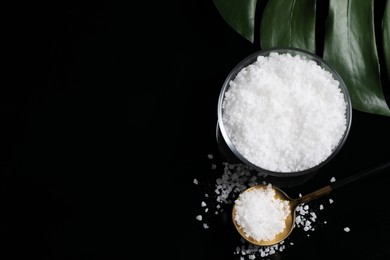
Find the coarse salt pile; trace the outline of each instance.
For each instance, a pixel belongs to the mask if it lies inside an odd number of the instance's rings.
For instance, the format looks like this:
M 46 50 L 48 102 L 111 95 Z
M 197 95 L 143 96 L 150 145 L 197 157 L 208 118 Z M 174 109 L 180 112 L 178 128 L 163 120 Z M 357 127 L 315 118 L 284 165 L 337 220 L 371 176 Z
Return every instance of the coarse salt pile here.
M 267 241 L 274 239 L 276 235 L 284 231 L 285 227 L 285 221 L 290 212 L 289 202 L 284 200 L 278 199 L 275 196 L 275 192 L 271 184 L 268 184 L 266 188 L 255 188 L 241 194 L 235 201 L 235 219 L 238 225 L 242 228 L 246 235 L 251 237 L 258 241 L 262 240 Z
M 259 56 L 255 62 L 242 69 L 230 83 L 229 88 L 225 94 L 222 105 L 222 119 L 227 135 L 237 150 L 242 156 L 255 165 L 268 170 L 278 172 L 292 172 L 306 170 L 319 164 L 328 158 L 340 141 L 346 129 L 346 103 L 338 81 L 334 79 L 330 72 L 320 67 L 317 63 L 299 55 L 271 53 L 268 57 Z

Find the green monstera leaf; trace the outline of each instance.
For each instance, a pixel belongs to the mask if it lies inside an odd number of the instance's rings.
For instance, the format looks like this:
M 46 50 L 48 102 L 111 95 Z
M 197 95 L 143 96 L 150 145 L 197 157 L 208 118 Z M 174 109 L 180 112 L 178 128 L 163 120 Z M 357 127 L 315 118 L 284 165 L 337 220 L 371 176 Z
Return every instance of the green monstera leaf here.
M 325 35 L 325 41 L 323 58 L 334 66 L 350 89 L 352 105 L 355 109 L 390 116 L 390 111 L 386 103 L 382 90 L 380 73 L 379 68 L 379 59 L 377 53 L 375 38 L 374 18 L 373 17 L 374 11 L 373 0 L 358 1 L 344 0 L 330 0 L 329 9 L 329 15 L 327 27 Z
M 390 1 L 388 0 L 386 4 L 386 5 L 383 17 L 382 27 L 383 47 L 384 53 L 385 65 L 387 69 L 387 75 L 390 82 Z
M 322 57 L 336 69 L 345 81 L 351 95 L 352 105 L 354 109 L 369 113 L 390 116 L 390 109 L 382 88 L 389 88 L 389 80 L 385 81 L 382 73 L 386 73 L 390 80 L 390 0 L 386 0 L 383 16 L 374 15 L 374 4 L 379 4 L 373 0 L 329 0 L 329 4 L 315 0 L 268 0 L 262 5 L 256 4 L 257 0 L 213 0 L 219 12 L 229 25 L 248 40 L 254 43 L 255 27 L 256 23 L 260 25 L 259 40 L 259 48 L 284 47 L 296 47 L 310 51 Z M 376 40 L 375 32 L 382 32 L 381 37 Z M 378 53 L 383 53 L 384 57 L 378 57 Z M 375 27 L 382 24 L 382 28 Z
M 253 43 L 254 37 L 255 13 L 257 0 L 214 0 L 215 5 L 225 20 L 233 29 L 239 33 L 244 37 Z
M 263 13 L 260 26 L 261 37 L 260 42 L 262 48 L 280 47 L 291 46 L 314 52 L 316 44 L 315 41 L 316 1 L 310 0 L 296 0 L 290 1 L 268 0 L 268 2 Z

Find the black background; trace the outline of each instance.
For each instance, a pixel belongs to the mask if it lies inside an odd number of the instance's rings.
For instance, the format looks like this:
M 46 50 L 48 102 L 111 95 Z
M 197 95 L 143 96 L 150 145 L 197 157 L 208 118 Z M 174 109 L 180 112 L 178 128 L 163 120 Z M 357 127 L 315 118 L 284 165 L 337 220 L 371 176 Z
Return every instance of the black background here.
M 3 40 L 6 45 L 3 50 L 3 78 L 0 97 L 1 146 L 0 169 L 0 248 L 0 259 L 97 259 L 101 257 L 129 256 L 126 252 L 129 237 L 128 210 L 130 206 L 129 187 L 135 184 L 129 181 L 131 160 L 128 138 L 130 134 L 128 117 L 129 103 L 132 98 L 129 94 L 129 73 L 120 77 L 118 53 L 126 51 L 121 46 L 119 30 L 117 16 L 119 8 L 110 3 L 98 2 L 55 1 L 49 2 L 38 1 L 27 3 L 14 3 L 6 8 L 6 19 Z
M 240 239 L 230 223 L 228 205 L 224 213 L 210 218 L 210 229 L 205 231 L 195 216 L 199 214 L 204 192 L 212 188 L 216 178 L 222 174 L 220 166 L 224 159 L 219 152 L 215 136 L 217 98 L 225 77 L 238 62 L 259 48 L 237 34 L 223 21 L 211 1 L 182 2 L 175 5 L 175 16 L 156 5 L 144 7 L 97 2 L 91 3 L 57 1 L 53 3 L 16 3 L 6 9 L 7 21 L 4 25 L 3 80 L 0 90 L 0 211 L 0 259 L 23 259 L 35 257 L 42 259 L 125 259 L 139 257 L 150 259 L 173 257 L 177 259 L 235 259 L 233 253 Z M 331 259 L 338 257 L 357 259 L 382 259 L 389 255 L 389 210 L 387 206 L 389 179 L 385 171 L 376 177 L 346 188 L 331 197 L 336 201 L 323 216 L 329 225 L 317 230 L 309 237 L 297 232 L 292 235 L 295 245 L 277 256 L 283 259 Z M 341 178 L 389 158 L 390 136 L 390 122 L 388 118 L 354 111 L 352 128 L 348 140 L 340 153 L 310 181 L 290 190 L 292 194 L 305 193 L 328 183 L 331 177 Z M 348 234 L 341 230 L 345 225 L 352 229 Z M 210 163 L 215 163 L 219 168 L 211 170 Z M 200 180 L 198 187 L 193 184 L 193 178 Z M 208 153 L 215 156 L 211 162 L 207 157 Z
M 256 39 L 254 45 L 239 35 L 226 24 L 211 1 L 180 3 L 178 24 L 180 47 L 176 52 L 176 64 L 178 111 L 177 135 L 176 172 L 174 176 L 174 184 L 181 198 L 177 199 L 179 227 L 174 251 L 177 259 L 240 259 L 234 254 L 236 246 L 241 246 L 239 236 L 231 222 L 230 212 L 231 208 L 227 205 L 223 214 L 216 215 L 204 213 L 204 209 L 200 206 L 201 201 L 211 202 L 205 198 L 204 193 L 213 194 L 214 180 L 222 175 L 222 163 L 226 158 L 220 153 L 215 135 L 218 95 L 226 76 L 235 65 L 245 57 L 259 49 Z M 389 197 L 387 193 L 390 180 L 388 171 L 383 171 L 364 180 L 345 187 L 313 203 L 323 203 L 326 209 L 319 214 L 322 221 L 326 220 L 328 224 L 317 228 L 309 237 L 301 230 L 295 230 L 288 240 L 295 243 L 283 252 L 269 259 L 384 259 L 390 256 L 389 238 L 390 224 L 390 211 L 387 205 Z M 353 110 L 352 127 L 347 141 L 342 149 L 332 161 L 321 169 L 314 177 L 301 184 L 285 188 L 289 195 L 295 196 L 299 193 L 305 194 L 328 184 L 332 176 L 339 180 L 384 161 L 389 161 L 390 133 L 390 122 L 389 118 Z M 201 213 L 211 227 L 207 230 L 202 227 L 202 223 L 194 218 Z M 348 233 L 342 230 L 347 225 L 352 230 Z M 200 182 L 197 186 L 193 184 L 194 177 Z M 212 160 L 207 158 L 208 153 L 215 155 Z M 217 165 L 217 170 L 211 170 L 211 164 Z M 335 201 L 331 206 L 328 201 L 330 197 Z

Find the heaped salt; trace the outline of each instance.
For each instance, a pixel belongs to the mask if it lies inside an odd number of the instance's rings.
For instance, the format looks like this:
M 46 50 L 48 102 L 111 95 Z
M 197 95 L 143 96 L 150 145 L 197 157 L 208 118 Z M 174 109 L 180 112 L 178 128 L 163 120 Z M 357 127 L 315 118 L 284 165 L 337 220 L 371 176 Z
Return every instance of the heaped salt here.
M 237 223 L 247 235 L 258 241 L 262 240 L 267 241 L 274 239 L 276 235 L 285 230 L 285 220 L 290 212 L 289 202 L 275 198 L 275 192 L 270 183 L 266 188 L 250 190 L 241 194 L 240 195 L 235 202 L 235 219 Z
M 330 155 L 341 139 L 346 128 L 346 104 L 337 80 L 335 80 L 330 72 L 322 68 L 316 63 L 301 56 L 297 55 L 271 53 L 268 57 L 259 56 L 256 62 L 242 69 L 231 82 L 222 104 L 222 119 L 227 133 L 238 152 L 242 154 L 248 161 L 264 169 L 279 172 L 291 172 L 304 170 L 315 166 L 324 161 Z

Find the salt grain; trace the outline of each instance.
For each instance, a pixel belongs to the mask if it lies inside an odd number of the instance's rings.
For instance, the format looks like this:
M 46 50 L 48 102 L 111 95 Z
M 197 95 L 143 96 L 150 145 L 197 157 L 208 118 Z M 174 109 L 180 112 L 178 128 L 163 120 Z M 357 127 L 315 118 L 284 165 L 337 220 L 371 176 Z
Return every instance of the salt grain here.
M 197 217 L 196 215 L 196 219 L 200 221 L 202 221 L 202 215 L 198 215 Z
M 344 230 L 345 232 L 349 232 L 350 230 L 350 228 L 349 227 L 345 227 Z
M 329 202 L 331 205 L 334 201 L 331 199 L 329 199 Z
M 194 179 L 193 182 L 195 185 L 198 185 L 198 180 L 196 179 Z
M 335 177 L 332 177 L 330 180 L 330 182 L 335 182 L 336 181 Z
M 331 73 L 319 66 L 313 61 L 297 55 L 271 53 L 268 57 L 259 56 L 254 63 L 242 69 L 230 83 L 229 89 L 225 94 L 222 106 L 223 110 L 222 119 L 227 133 L 235 147 L 244 157 L 255 165 L 268 170 L 280 172 L 291 172 L 304 170 L 317 165 L 326 159 L 339 142 L 346 128 L 346 104 L 342 93 L 339 87 L 339 82 L 332 77 Z
M 203 225 L 204 229 L 208 229 L 210 227 L 205 223 L 203 223 Z
M 208 159 L 213 159 L 213 155 L 211 154 L 209 154 L 207 155 Z
M 207 206 L 206 205 L 206 204 L 203 200 L 201 203 L 202 208 L 203 207 Z

